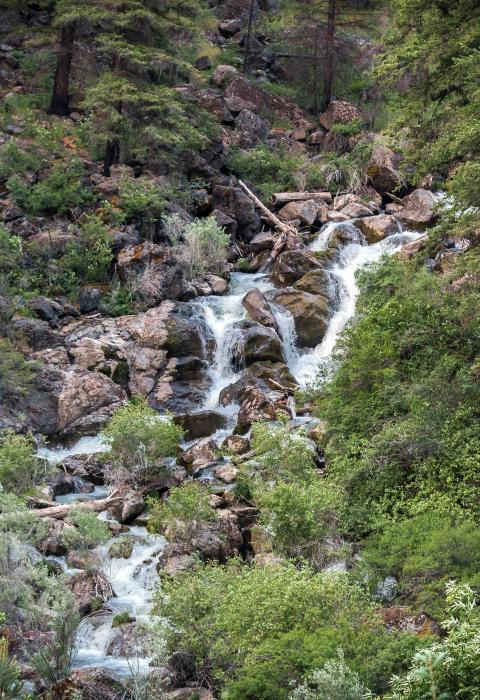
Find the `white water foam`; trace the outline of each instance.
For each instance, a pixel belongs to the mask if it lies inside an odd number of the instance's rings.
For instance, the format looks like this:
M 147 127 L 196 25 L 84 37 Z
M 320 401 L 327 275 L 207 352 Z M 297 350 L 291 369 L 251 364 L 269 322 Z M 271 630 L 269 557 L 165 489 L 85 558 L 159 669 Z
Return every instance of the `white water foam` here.
M 330 273 L 337 283 L 338 295 L 337 305 L 330 319 L 326 333 L 322 341 L 316 348 L 298 355 L 289 366 L 292 373 L 302 387 L 314 379 L 320 365 L 324 365 L 327 370 L 332 369 L 331 356 L 340 334 L 354 315 L 359 290 L 356 279 L 356 273 L 364 266 L 377 261 L 385 254 L 391 255 L 398 251 L 408 242 L 419 238 L 422 234 L 415 232 L 401 232 L 389 236 L 381 241 L 371 245 L 362 245 L 358 243 L 351 243 L 340 249 L 337 261 L 330 269 Z M 313 251 L 325 250 L 328 246 L 328 242 L 332 234 L 339 225 L 345 226 L 345 224 L 328 224 L 309 248 Z M 350 221 L 344 223 L 352 225 Z

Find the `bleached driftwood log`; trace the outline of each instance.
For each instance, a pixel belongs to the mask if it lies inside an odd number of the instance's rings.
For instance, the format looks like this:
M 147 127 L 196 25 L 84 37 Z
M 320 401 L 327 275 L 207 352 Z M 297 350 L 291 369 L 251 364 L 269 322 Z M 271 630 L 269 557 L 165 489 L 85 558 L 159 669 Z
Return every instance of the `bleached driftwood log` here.
M 59 504 L 42 508 L 30 509 L 28 512 L 42 518 L 46 517 L 63 520 L 69 516 L 73 509 L 80 509 L 96 512 L 100 512 L 121 503 L 122 497 L 113 492 L 111 495 L 104 499 L 85 501 L 80 501 L 69 504 Z M 0 520 L 3 518 L 11 518 L 16 516 L 20 517 L 26 513 L 8 513 L 0 515 Z
M 312 200 L 320 200 L 323 204 L 328 204 L 332 202 L 332 194 L 329 192 L 282 192 L 273 194 L 273 204 L 278 207 L 282 206 L 290 202 L 294 202 Z

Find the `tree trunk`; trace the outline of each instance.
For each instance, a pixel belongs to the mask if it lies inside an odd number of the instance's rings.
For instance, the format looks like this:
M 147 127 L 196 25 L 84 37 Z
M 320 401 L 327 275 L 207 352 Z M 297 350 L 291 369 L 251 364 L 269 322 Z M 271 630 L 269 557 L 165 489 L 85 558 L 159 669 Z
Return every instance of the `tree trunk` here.
M 330 103 L 332 98 L 333 77 L 334 47 L 336 10 L 336 0 L 328 0 L 327 23 L 327 27 L 325 45 L 325 65 L 323 99 L 322 107 L 324 111 Z
M 313 69 L 314 73 L 313 78 L 314 88 L 314 112 L 317 113 L 319 109 L 318 78 L 319 65 L 318 64 L 318 55 L 319 33 L 319 28 L 318 23 L 315 27 L 314 48 L 314 62 Z
M 75 37 L 76 28 L 75 23 L 71 23 L 64 26 L 61 31 L 60 43 L 55 74 L 53 91 L 48 113 L 60 116 L 68 116 L 69 112 L 69 84 Z
M 120 143 L 118 139 L 108 139 L 106 146 L 104 160 L 104 166 L 103 173 L 105 177 L 110 177 L 111 173 L 111 167 L 119 163 L 120 161 Z
M 247 70 L 250 53 L 251 39 L 253 20 L 254 8 L 255 0 L 251 0 L 251 3 L 249 13 L 248 26 L 247 33 L 245 41 L 245 48 L 243 70 L 243 74 L 246 74 Z

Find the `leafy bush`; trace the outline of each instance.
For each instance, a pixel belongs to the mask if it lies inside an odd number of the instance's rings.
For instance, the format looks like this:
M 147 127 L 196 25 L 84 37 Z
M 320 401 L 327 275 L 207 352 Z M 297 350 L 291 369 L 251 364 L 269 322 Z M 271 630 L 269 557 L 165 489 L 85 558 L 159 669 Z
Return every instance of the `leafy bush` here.
M 315 464 L 315 455 L 313 447 L 300 432 L 291 432 L 287 426 L 264 423 L 255 423 L 252 428 L 252 438 L 251 443 L 254 456 L 252 461 L 246 465 L 264 480 L 309 481 L 314 474 Z
M 18 352 L 8 339 L 0 339 L 0 398 L 3 400 L 8 400 L 25 394 L 34 379 L 37 366 L 34 362 L 26 360 L 22 353 Z
M 108 229 L 96 215 L 87 215 L 79 228 L 81 233 L 78 241 L 68 244 L 66 252 L 61 261 L 61 266 L 65 269 L 74 273 L 76 278 L 81 282 L 98 283 L 106 282 L 108 278 L 108 271 L 113 259 L 111 247 L 111 238 Z
M 49 215 L 65 215 L 70 209 L 94 202 L 94 194 L 82 183 L 85 174 L 82 164 L 73 158 L 67 165 L 61 163 L 53 165 L 45 178 L 31 186 L 18 175 L 11 176 L 6 183 L 14 201 L 26 210 L 30 214 L 34 216 Z
M 394 677 L 392 691 L 386 695 L 386 700 L 422 700 L 426 698 L 468 698 L 474 700 L 480 699 L 479 678 L 479 669 L 480 609 L 470 586 L 449 583 L 447 587 L 448 619 L 442 623 L 449 635 L 443 640 L 439 640 L 417 653 L 413 658 L 410 670 L 405 674 Z
M 216 688 L 223 687 L 222 696 L 226 700 L 287 700 L 293 682 L 301 683 L 305 674 L 337 656 L 338 645 L 343 644 L 346 662 L 357 670 L 365 684 L 385 691 L 392 670 L 404 668 L 403 661 L 420 642 L 409 635 L 387 634 L 376 618 L 368 599 L 358 587 L 350 585 L 345 576 L 316 574 L 309 569 L 298 569 L 292 565 L 281 564 L 262 567 L 246 566 L 234 559 L 225 566 L 209 564 L 165 580 L 155 596 L 155 613 L 169 621 L 168 625 L 161 626 L 160 634 L 166 636 L 168 650 L 192 653 L 198 679 L 213 681 Z
M 145 178 L 133 178 L 125 176 L 120 179 L 119 198 L 119 205 L 124 214 L 126 220 L 129 222 L 133 221 L 139 223 L 143 222 L 150 223 L 154 223 L 160 219 L 165 203 L 165 192 L 155 183 Z
M 163 458 L 175 455 L 180 441 L 184 435 L 181 428 L 175 424 L 170 416 L 161 416 L 154 410 L 149 407 L 146 400 L 142 397 L 134 400 L 116 411 L 103 432 L 104 437 L 110 444 L 109 456 L 125 470 L 124 477 L 138 483 L 144 483 L 159 473 L 161 469 L 156 463 Z
M 326 189 L 335 193 L 341 190 L 355 192 L 362 188 L 367 182 L 366 167 L 371 155 L 371 145 L 361 142 L 349 153 L 344 155 L 330 154 L 323 154 L 309 161 L 306 171 L 306 186 L 308 190 Z
M 290 696 L 290 700 L 364 700 L 367 689 L 361 684 L 358 674 L 351 670 L 345 662 L 343 652 L 340 651 L 338 660 L 333 660 L 328 662 L 320 669 L 316 669 L 309 674 L 302 685 L 297 687 Z
M 442 596 L 446 582 L 452 579 L 469 584 L 475 588 L 480 587 L 480 535 L 472 522 L 468 521 L 457 523 L 444 514 L 432 514 L 428 513 L 405 521 L 392 523 L 386 526 L 384 532 L 370 539 L 365 545 L 363 557 L 377 575 L 371 583 L 378 581 L 378 577 L 393 576 L 398 579 L 398 594 L 403 602 L 414 601 L 417 606 L 436 617 L 443 612 L 443 603 Z
M 15 657 L 12 659 L 9 658 L 8 641 L 6 637 L 0 637 L 0 697 L 6 700 L 15 700 L 18 696 L 23 686 L 20 676 L 20 668 L 16 661 Z M 0 623 L 3 621 L 0 618 Z
M 62 539 L 67 548 L 86 549 L 92 548 L 106 542 L 111 536 L 108 526 L 94 513 L 84 509 L 80 506 L 72 510 L 69 519 L 75 528 L 66 528 L 62 533 Z
M 176 533 L 176 539 L 181 536 L 189 541 L 197 526 L 200 522 L 213 521 L 216 517 L 216 513 L 210 503 L 209 493 L 207 488 L 201 484 L 194 482 L 187 482 L 172 490 L 166 501 L 150 500 L 150 512 L 149 529 L 154 532 L 164 532 L 167 528 L 171 534 Z
M 361 118 L 357 118 L 347 123 L 336 123 L 332 125 L 331 130 L 334 133 L 338 133 L 346 137 L 353 136 L 361 132 L 363 124 Z
M 22 148 L 15 139 L 11 139 L 3 144 L 0 150 L 0 180 L 5 181 L 14 174 L 19 175 L 23 175 L 29 171 L 36 172 L 43 166 L 43 159 L 37 154 L 35 150 L 31 148 L 27 149 Z
M 249 151 L 234 151 L 231 156 L 231 164 L 234 171 L 239 177 L 248 179 L 261 191 L 265 199 L 269 199 L 274 192 L 298 190 L 298 184 L 296 173 L 301 167 L 303 163 L 302 157 L 297 154 L 289 153 L 281 149 L 272 150 L 266 145 L 262 144 Z
M 177 256 L 190 278 L 207 273 L 221 273 L 225 270 L 226 254 L 230 238 L 212 216 L 205 219 L 197 219 L 183 227 L 177 217 L 173 216 L 166 221 L 166 228 L 174 245 Z
M 30 492 L 38 485 L 44 481 L 48 469 L 47 464 L 36 456 L 34 438 L 18 435 L 11 431 L 7 431 L 0 438 L 0 483 L 5 491 L 11 491 L 18 495 L 22 496 Z
M 475 283 L 455 292 L 445 277 L 429 274 L 423 267 L 389 258 L 359 276 L 361 293 L 358 304 L 358 318 L 340 338 L 336 359 L 341 363 L 330 384 L 319 384 L 319 393 L 313 397 L 319 413 L 328 421 L 330 441 L 326 451 L 330 477 L 339 484 L 345 496 L 344 524 L 359 534 L 382 524 L 383 516 L 414 514 L 433 507 L 437 510 L 478 513 L 478 501 L 475 495 L 479 476 L 478 452 L 480 445 L 478 414 L 480 387 L 475 372 L 475 358 L 480 355 L 480 340 L 478 334 L 480 290 Z M 473 250 L 470 259 L 465 255 L 461 264 L 475 267 L 479 252 Z

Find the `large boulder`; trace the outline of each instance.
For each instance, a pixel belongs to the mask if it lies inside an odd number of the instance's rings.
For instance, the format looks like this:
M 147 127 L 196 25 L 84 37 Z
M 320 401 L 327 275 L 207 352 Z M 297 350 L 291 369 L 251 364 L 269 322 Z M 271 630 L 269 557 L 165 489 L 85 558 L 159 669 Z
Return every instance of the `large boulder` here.
M 402 186 L 403 182 L 399 169 L 401 162 L 401 156 L 397 153 L 383 144 L 374 142 L 371 157 L 367 167 L 366 172 L 371 184 L 375 190 L 383 195 L 396 190 Z
M 275 303 L 281 305 L 288 310 L 293 317 L 298 340 L 302 346 L 310 347 L 314 347 L 321 342 L 325 334 L 327 328 L 329 316 L 329 306 L 326 297 L 292 288 L 287 288 L 276 291 L 273 296 Z
M 431 191 L 423 189 L 416 189 L 402 200 L 403 207 L 396 215 L 400 222 L 406 227 L 414 229 L 423 229 L 434 222 L 436 217 L 434 209 L 436 202 L 435 197 Z
M 243 76 L 232 74 L 233 72 L 222 70 L 222 76 L 213 74 L 216 84 L 228 82 L 225 92 L 225 98 L 237 97 L 254 104 L 261 114 L 265 112 L 286 119 L 295 123 L 301 123 L 305 121 L 305 115 L 302 109 L 298 105 L 284 97 L 280 97 L 265 89 L 258 83 L 249 80 Z M 219 68 L 215 70 L 220 74 Z
M 227 178 L 223 177 L 216 180 L 212 186 L 213 209 L 222 211 L 230 217 L 237 223 L 239 236 L 244 240 L 248 242 L 261 229 L 261 220 L 252 201 L 239 186 L 235 178 Z
M 176 416 L 175 421 L 184 428 L 187 440 L 193 440 L 197 438 L 205 437 L 211 435 L 220 429 L 226 428 L 228 423 L 227 417 L 223 414 L 212 410 L 205 410 L 194 413 Z
M 303 275 L 312 270 L 319 268 L 319 263 L 316 257 L 306 249 L 291 250 L 281 253 L 276 259 L 272 269 L 271 276 L 272 281 L 280 286 L 287 286 L 299 280 Z
M 87 615 L 101 608 L 108 599 L 115 596 L 111 585 L 104 573 L 99 570 L 92 570 L 90 571 L 82 571 L 72 576 L 67 583 L 75 598 L 81 615 Z
M 234 141 L 237 145 L 243 148 L 250 148 L 256 145 L 257 143 L 266 139 L 269 132 L 269 125 L 254 112 L 248 109 L 243 109 L 238 115 L 235 120 L 235 130 L 233 135 Z
M 375 243 L 385 238 L 390 235 L 398 232 L 399 228 L 398 223 L 395 217 L 391 215 L 382 214 L 366 218 L 358 219 L 355 223 L 357 227 L 361 230 L 369 244 Z
M 233 354 L 233 362 L 236 367 L 248 366 L 254 362 L 265 360 L 264 361 L 282 362 L 284 358 L 281 341 L 273 328 L 263 326 L 253 321 L 245 320 L 236 325 L 237 341 Z
M 301 201 L 293 201 L 286 204 L 279 212 L 279 217 L 287 221 L 299 220 L 303 225 L 312 226 L 315 222 L 319 213 L 322 209 L 322 205 L 312 199 L 311 200 Z
M 242 304 L 246 309 L 251 319 L 259 323 L 264 326 L 272 328 L 278 332 L 277 324 L 269 305 L 269 304 L 260 290 L 256 289 L 249 291 L 242 300 Z
M 331 277 L 329 272 L 323 269 L 315 269 L 302 276 L 293 286 L 296 289 L 316 295 L 328 296 L 330 289 L 331 281 Z
M 322 113 L 319 119 L 320 124 L 327 130 L 331 129 L 334 124 L 347 124 L 353 121 L 361 119 L 362 115 L 356 106 L 345 101 L 339 100 L 332 100 L 326 111 Z

